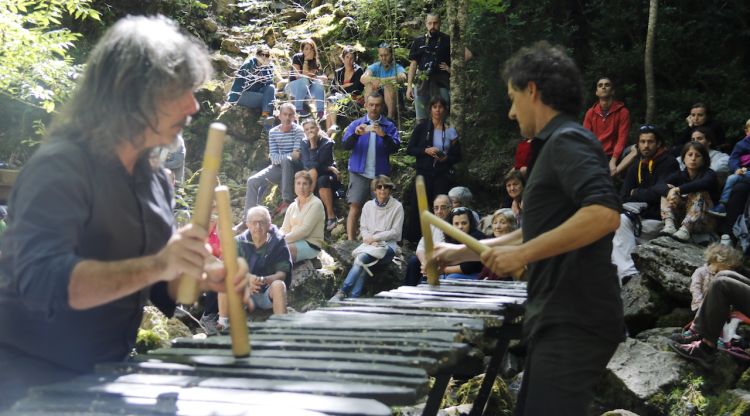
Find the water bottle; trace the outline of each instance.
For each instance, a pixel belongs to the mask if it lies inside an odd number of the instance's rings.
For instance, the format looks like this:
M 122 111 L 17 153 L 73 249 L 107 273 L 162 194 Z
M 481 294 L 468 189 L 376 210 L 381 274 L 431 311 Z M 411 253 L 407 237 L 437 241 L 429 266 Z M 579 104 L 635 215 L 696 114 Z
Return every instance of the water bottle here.
M 721 236 L 720 243 L 721 244 L 727 246 L 732 246 L 732 241 L 729 235 L 728 234 L 724 234 Z

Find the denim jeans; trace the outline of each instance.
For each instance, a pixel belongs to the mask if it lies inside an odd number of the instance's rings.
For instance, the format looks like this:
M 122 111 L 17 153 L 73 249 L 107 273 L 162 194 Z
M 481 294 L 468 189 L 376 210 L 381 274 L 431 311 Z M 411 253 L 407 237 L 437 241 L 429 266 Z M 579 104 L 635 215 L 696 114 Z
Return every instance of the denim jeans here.
M 737 182 L 742 178 L 746 176 L 750 176 L 746 174 L 733 174 L 728 177 L 719 199 L 719 203 L 726 204 L 729 200 L 732 189 Z
M 260 108 L 262 112 L 271 113 L 273 109 L 272 103 L 275 98 L 276 91 L 275 86 L 269 85 L 264 87 L 259 91 L 246 91 L 242 93 L 237 103 L 242 106 L 250 108 Z
M 361 295 L 367 273 L 364 267 L 356 264 L 354 264 L 348 274 L 344 282 L 341 290 L 350 295 L 350 297 L 356 298 Z M 392 260 L 395 254 L 394 250 L 388 246 L 385 256 L 372 266 L 386 264 Z M 357 256 L 361 263 L 368 264 L 376 260 L 374 257 L 364 253 Z
M 287 91 L 294 97 L 293 102 L 298 113 L 301 113 L 303 109 L 304 101 L 309 98 L 314 98 L 316 107 L 315 111 L 321 113 L 324 111 L 324 89 L 320 81 L 312 81 L 307 78 L 299 78 L 287 84 Z

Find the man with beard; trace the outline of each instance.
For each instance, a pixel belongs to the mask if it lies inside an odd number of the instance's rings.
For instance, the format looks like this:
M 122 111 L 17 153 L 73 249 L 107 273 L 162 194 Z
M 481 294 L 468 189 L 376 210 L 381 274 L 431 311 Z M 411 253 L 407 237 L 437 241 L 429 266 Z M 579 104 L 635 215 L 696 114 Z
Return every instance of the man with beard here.
M 432 97 L 439 95 L 443 97 L 449 106 L 450 102 L 450 77 L 451 71 L 450 36 L 440 31 L 441 21 L 439 15 L 430 12 L 425 19 L 427 33 L 414 39 L 409 55 L 410 65 L 408 71 L 406 97 L 415 101 L 415 108 L 417 123 L 429 117 L 429 110 L 427 106 Z M 469 61 L 473 54 L 466 48 L 464 54 L 464 59 Z
M 659 189 L 664 186 L 664 181 L 672 174 L 679 171 L 679 166 L 675 158 L 668 152 L 656 127 L 649 125 L 644 125 L 639 128 L 638 151 L 638 158 L 629 169 L 621 189 L 620 197 L 625 204 L 629 214 L 621 214 L 620 225 L 615 235 L 613 246 L 612 260 L 618 270 L 618 275 L 623 283 L 627 282 L 630 278 L 638 273 L 632 259 L 631 254 L 636 245 L 635 224 L 634 219 L 637 214 L 639 223 L 646 225 L 646 220 L 657 220 L 661 224 L 660 206 L 661 196 Z
M 208 264 L 216 265 L 206 246 L 207 230 L 190 225 L 173 232 L 173 190 L 163 170 L 149 165 L 151 149 L 171 145 L 199 106 L 192 91 L 211 77 L 211 69 L 207 51 L 196 39 L 180 32 L 175 23 L 163 17 L 128 17 L 115 24 L 101 39 L 91 53 L 74 97 L 50 130 L 49 138 L 25 165 L 10 197 L 8 230 L 4 236 L 0 268 L 0 410 L 22 396 L 28 387 L 62 381 L 91 371 L 98 362 L 124 360 L 134 346 L 144 304 L 149 300 L 170 317 L 174 311 L 177 288 L 181 274 L 202 276 Z M 201 279 L 201 289 L 223 290 L 222 268 Z M 248 265 L 241 260 L 235 287 L 244 287 Z
M 612 176 L 617 172 L 617 163 L 626 146 L 630 127 L 630 121 L 629 112 L 622 102 L 614 100 L 614 85 L 610 78 L 603 77 L 597 81 L 596 88 L 597 103 L 587 110 L 584 119 L 583 126 L 593 132 L 600 142 L 606 155 L 609 159 L 609 166 Z

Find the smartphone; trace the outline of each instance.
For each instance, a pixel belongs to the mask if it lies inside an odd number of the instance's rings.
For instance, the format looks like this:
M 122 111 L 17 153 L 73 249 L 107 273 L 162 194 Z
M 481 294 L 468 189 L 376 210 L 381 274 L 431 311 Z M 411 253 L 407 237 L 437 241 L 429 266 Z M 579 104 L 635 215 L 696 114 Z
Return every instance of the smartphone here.
M 365 131 L 367 132 L 371 132 L 375 131 L 374 125 L 370 124 L 368 124 L 367 126 L 366 124 Z

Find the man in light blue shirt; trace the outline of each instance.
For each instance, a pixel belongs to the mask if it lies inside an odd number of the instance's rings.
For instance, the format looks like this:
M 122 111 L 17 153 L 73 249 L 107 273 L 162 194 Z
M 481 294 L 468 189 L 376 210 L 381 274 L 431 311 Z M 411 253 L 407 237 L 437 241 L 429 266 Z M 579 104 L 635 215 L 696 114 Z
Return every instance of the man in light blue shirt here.
M 384 43 L 378 46 L 378 53 L 379 61 L 369 66 L 360 79 L 365 86 L 365 96 L 369 96 L 374 91 L 380 91 L 383 96 L 387 110 L 388 118 L 396 121 L 398 90 L 399 84 L 406 81 L 406 72 L 403 66 L 396 63 L 393 57 L 390 45 Z

